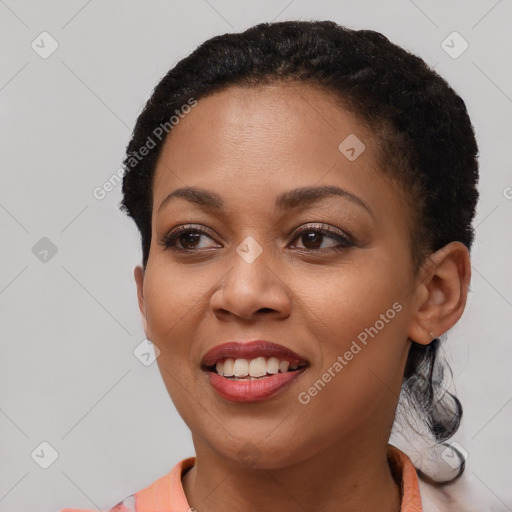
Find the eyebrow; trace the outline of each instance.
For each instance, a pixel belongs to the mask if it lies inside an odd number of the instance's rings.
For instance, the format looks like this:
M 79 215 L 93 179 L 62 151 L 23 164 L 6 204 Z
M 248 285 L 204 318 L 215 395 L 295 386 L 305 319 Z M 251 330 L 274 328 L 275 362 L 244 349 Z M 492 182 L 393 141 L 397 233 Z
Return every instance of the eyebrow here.
M 297 188 L 283 193 L 278 196 L 275 203 L 276 207 L 281 210 L 289 210 L 310 205 L 328 197 L 337 196 L 344 198 L 357 205 L 364 208 L 375 219 L 375 215 L 366 202 L 354 194 L 346 190 L 336 186 L 319 186 L 317 187 L 307 187 Z M 225 204 L 220 196 L 212 192 L 196 187 L 182 187 L 173 191 L 164 199 L 160 205 L 157 213 L 170 201 L 175 198 L 183 198 L 189 202 L 209 209 L 223 211 Z

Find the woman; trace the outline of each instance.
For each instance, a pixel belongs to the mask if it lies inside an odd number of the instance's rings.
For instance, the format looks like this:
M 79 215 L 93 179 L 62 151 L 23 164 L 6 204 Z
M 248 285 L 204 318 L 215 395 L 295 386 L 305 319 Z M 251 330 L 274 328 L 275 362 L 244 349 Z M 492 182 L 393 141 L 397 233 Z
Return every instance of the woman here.
M 464 311 L 470 279 L 470 249 L 474 235 L 472 222 L 478 197 L 477 145 L 463 99 L 421 60 L 371 30 L 349 30 L 332 22 L 296 22 L 260 23 L 242 33 L 213 37 L 176 65 L 157 86 L 138 119 L 126 153 L 122 209 L 134 219 L 142 236 L 142 263 L 134 272 L 145 334 L 159 349 L 158 365 L 171 398 L 192 434 L 196 455 L 180 461 L 167 475 L 114 506 L 113 511 L 148 511 L 293 510 L 413 512 L 424 510 L 418 477 L 440 487 L 457 479 L 464 471 L 464 458 L 452 447 L 460 463 L 446 479 L 417 471 L 407 454 L 388 443 L 400 398 L 410 416 L 418 412 L 439 447 L 457 431 L 463 411 L 459 400 L 442 388 L 442 368 L 438 367 L 439 338 L 457 322 Z

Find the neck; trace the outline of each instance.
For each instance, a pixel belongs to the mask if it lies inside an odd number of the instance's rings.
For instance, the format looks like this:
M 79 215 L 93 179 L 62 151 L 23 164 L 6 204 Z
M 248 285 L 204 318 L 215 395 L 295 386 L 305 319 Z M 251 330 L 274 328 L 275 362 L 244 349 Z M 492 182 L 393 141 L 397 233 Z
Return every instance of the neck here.
M 399 485 L 395 482 L 387 458 L 387 443 L 367 443 L 363 445 L 352 442 L 330 447 L 325 451 L 291 466 L 269 469 L 249 468 L 238 465 L 234 466 L 233 461 L 222 457 L 201 443 L 194 442 L 196 449 L 196 465 L 183 476 L 183 487 L 190 506 L 198 512 L 216 512 L 238 509 L 248 512 L 267 510 L 278 510 L 285 512 L 300 510 L 321 510 L 325 512 L 359 512 L 363 510 L 378 510 L 382 512 L 400 512 L 401 505 Z

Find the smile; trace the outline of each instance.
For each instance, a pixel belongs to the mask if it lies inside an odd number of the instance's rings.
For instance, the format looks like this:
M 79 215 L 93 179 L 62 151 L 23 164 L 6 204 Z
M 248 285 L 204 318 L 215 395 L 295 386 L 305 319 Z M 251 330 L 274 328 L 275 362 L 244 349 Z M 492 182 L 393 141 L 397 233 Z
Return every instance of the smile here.
M 287 348 L 277 344 L 262 340 L 256 340 L 248 343 L 236 342 L 226 343 L 213 348 L 203 356 L 201 368 L 206 373 L 209 382 L 219 396 L 233 402 L 249 402 L 265 400 L 281 391 L 302 374 L 310 364 L 306 359 Z
M 294 370 L 288 370 L 283 373 L 279 372 L 259 377 L 255 377 L 247 376 L 243 377 L 227 376 L 222 376 L 213 370 L 207 372 L 209 382 L 218 395 L 227 400 L 234 402 L 253 402 L 265 400 L 275 395 L 284 389 L 302 374 L 306 371 L 307 366 L 303 366 Z

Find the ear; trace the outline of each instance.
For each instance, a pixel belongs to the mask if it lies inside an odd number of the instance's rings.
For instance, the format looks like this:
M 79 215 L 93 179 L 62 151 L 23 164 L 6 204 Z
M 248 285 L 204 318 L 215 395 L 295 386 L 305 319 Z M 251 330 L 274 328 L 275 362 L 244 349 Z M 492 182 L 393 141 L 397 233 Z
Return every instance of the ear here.
M 144 294 L 143 290 L 144 274 L 144 270 L 141 265 L 137 265 L 134 269 L 134 276 L 137 288 L 137 296 L 139 308 L 141 315 L 144 330 L 146 337 L 148 336 L 145 306 Z
M 415 293 L 416 299 L 408 333 L 408 337 L 415 342 L 426 345 L 450 329 L 460 318 L 465 308 L 471 274 L 471 268 L 469 252 L 465 245 L 459 242 L 451 242 L 439 250 L 431 254 L 426 260 L 419 274 L 419 279 Z

